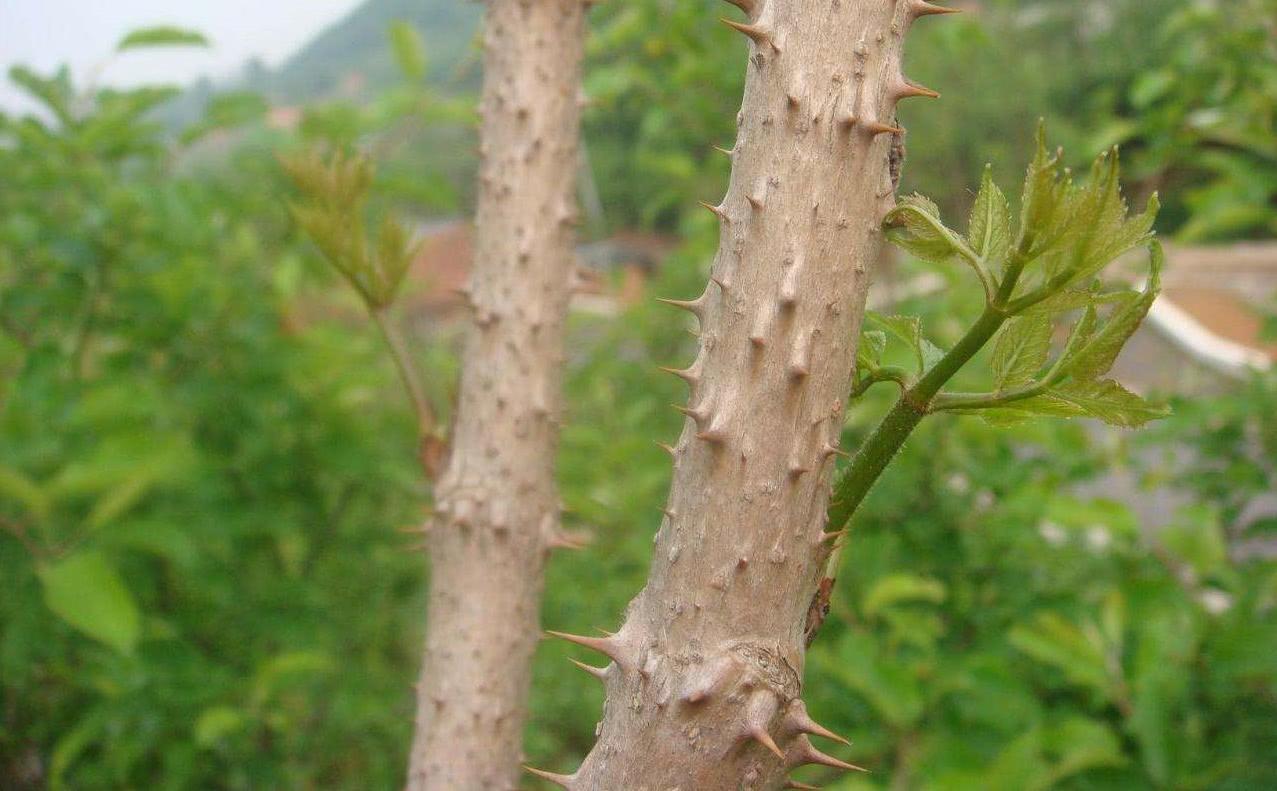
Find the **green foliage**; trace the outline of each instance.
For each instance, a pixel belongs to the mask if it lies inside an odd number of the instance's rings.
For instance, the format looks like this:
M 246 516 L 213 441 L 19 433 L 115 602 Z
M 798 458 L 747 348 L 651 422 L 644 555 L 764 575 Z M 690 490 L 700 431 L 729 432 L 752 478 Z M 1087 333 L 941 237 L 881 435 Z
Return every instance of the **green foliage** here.
M 306 155 L 284 158 L 283 165 L 302 195 L 302 202 L 290 205 L 293 215 L 299 225 L 315 243 L 326 259 L 358 293 L 370 311 L 376 312 L 390 306 L 418 249 L 403 225 L 387 215 L 381 222 L 375 240 L 366 239 L 364 216 L 372 179 L 372 163 L 365 157 L 335 155 L 327 161 L 318 151 Z
M 116 48 L 117 52 L 123 52 L 134 49 L 161 46 L 190 46 L 205 47 L 209 46 L 209 42 L 205 36 L 197 31 L 169 26 L 158 26 L 149 28 L 134 30 L 121 39 Z
M 40 117 L 0 118 L 0 575 L 0 787 L 22 789 L 392 787 L 401 780 L 413 706 L 408 681 L 419 657 L 421 567 L 394 529 L 419 517 L 421 491 L 412 419 L 401 403 L 394 371 L 373 334 L 342 320 L 350 311 L 319 288 L 328 274 L 290 226 L 277 164 L 259 148 L 235 152 L 214 171 L 170 166 L 176 156 L 148 115 L 169 91 L 77 91 L 64 71 L 49 77 L 15 68 L 15 80 L 49 108 Z
M 47 607 L 68 624 L 124 654 L 132 654 L 140 635 L 140 616 L 134 599 L 113 565 L 100 553 L 93 551 L 80 551 L 48 564 L 38 571 Z
M 919 380 L 904 382 L 916 400 L 936 411 L 977 412 L 1002 426 L 1033 415 L 1094 417 L 1117 426 L 1134 427 L 1167 414 L 1104 376 L 1147 313 L 1159 290 L 1162 252 L 1150 233 L 1158 205 L 1154 195 L 1144 213 L 1129 217 L 1120 190 L 1117 151 L 1107 152 L 1097 159 L 1085 184 L 1076 184 L 1046 147 L 1044 131 L 1039 129 L 1037 151 L 1025 178 L 1018 228 L 1013 231 L 1009 206 L 986 168 L 965 237 L 943 225 L 934 203 L 918 195 L 903 199 L 887 216 L 888 238 L 913 255 L 940 267 L 958 258 L 973 268 L 986 294 L 986 310 L 961 343 L 944 353 L 922 338 L 918 320 L 896 318 L 886 328 L 913 348 L 919 360 Z M 1102 291 L 1097 276 L 1118 257 L 1146 243 L 1152 255 L 1149 279 L 1143 291 Z M 939 390 L 991 338 L 993 343 L 989 364 L 993 388 L 988 394 L 944 393 Z M 1050 359 L 1057 320 L 1072 313 L 1078 315 L 1056 359 Z M 871 360 L 858 364 L 858 376 L 873 380 L 876 369 Z
M 420 34 L 411 24 L 402 20 L 396 20 L 390 24 L 390 38 L 397 63 L 405 78 L 411 81 L 421 81 L 426 74 L 426 61 L 424 43 Z

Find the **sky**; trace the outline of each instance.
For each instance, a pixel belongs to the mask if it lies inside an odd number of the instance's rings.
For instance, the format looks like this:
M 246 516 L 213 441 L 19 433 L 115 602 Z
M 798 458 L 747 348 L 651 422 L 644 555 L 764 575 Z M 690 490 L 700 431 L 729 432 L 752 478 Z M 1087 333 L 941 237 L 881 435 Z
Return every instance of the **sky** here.
M 232 75 L 254 55 L 275 66 L 325 27 L 359 4 L 358 0 L 123 0 L 0 0 L 0 110 L 19 113 L 32 107 L 6 77 L 10 66 L 21 63 L 47 74 L 65 62 L 78 80 L 97 70 L 103 84 L 126 86 L 144 83 L 186 84 L 205 74 L 215 79 Z M 213 43 L 209 48 L 169 48 L 134 51 L 111 57 L 116 44 L 129 30 L 156 25 L 171 25 L 199 30 Z

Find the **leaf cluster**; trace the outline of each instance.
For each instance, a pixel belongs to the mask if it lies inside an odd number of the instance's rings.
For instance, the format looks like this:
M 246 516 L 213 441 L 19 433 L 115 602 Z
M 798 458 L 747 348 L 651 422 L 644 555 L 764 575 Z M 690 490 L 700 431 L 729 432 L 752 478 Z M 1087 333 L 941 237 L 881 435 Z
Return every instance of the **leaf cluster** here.
M 916 319 L 897 317 L 873 321 L 911 348 L 919 363 L 916 376 L 900 376 L 880 363 L 885 337 L 870 330 L 864 334 L 858 359 L 858 392 L 874 382 L 891 379 L 916 393 L 930 411 L 975 412 L 1003 426 L 1032 416 L 1093 417 L 1118 426 L 1135 427 L 1167 413 L 1106 377 L 1121 350 L 1145 316 L 1159 293 L 1163 254 L 1151 231 L 1158 204 L 1154 194 L 1144 212 L 1131 216 L 1121 193 L 1116 149 L 1097 157 L 1085 182 L 1079 184 L 1061 163 L 1061 153 L 1047 151 L 1044 128 L 1039 127 L 1036 155 L 1028 167 L 1016 222 L 1005 194 L 994 183 L 987 167 L 963 235 L 944 224 L 934 203 L 918 194 L 905 198 L 885 218 L 889 239 L 912 255 L 941 266 L 957 261 L 971 269 L 985 291 L 985 312 L 955 348 L 941 351 L 923 337 Z M 1143 289 L 1103 289 L 1099 276 L 1118 258 L 1139 247 L 1149 248 L 1149 272 Z M 988 362 L 991 390 L 984 393 L 949 393 L 939 389 L 990 340 L 993 348 Z
M 364 218 L 373 176 L 372 163 L 366 156 L 336 154 L 326 157 L 317 149 L 308 153 L 281 159 L 283 166 L 301 195 L 301 199 L 290 204 L 294 218 L 319 249 L 327 262 L 345 278 L 373 313 L 391 305 L 418 247 L 404 226 L 391 216 L 383 216 L 374 239 L 368 239 Z

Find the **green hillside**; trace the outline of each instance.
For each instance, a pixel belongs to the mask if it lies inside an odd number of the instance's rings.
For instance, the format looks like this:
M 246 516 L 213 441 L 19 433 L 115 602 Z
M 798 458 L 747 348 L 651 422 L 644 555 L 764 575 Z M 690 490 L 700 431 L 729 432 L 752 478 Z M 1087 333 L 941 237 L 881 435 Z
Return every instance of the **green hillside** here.
M 427 49 L 430 81 L 441 88 L 477 85 L 479 73 L 474 37 L 482 11 L 480 4 L 456 0 L 368 0 L 328 28 L 278 68 L 260 76 L 264 84 L 250 86 L 265 93 L 278 103 L 296 103 L 331 95 L 349 74 L 361 74 L 372 88 L 396 79 L 397 73 L 386 37 L 388 26 L 395 20 L 408 21 L 421 33 Z

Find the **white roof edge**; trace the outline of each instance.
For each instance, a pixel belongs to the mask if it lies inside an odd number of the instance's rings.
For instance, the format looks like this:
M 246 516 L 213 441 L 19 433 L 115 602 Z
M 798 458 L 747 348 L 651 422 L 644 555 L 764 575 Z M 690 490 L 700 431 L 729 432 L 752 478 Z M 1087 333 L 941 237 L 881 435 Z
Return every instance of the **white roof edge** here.
M 1214 370 L 1236 378 L 1244 378 L 1251 370 L 1267 370 L 1272 364 L 1267 355 L 1260 351 L 1222 337 L 1211 331 L 1186 311 L 1163 295 L 1155 301 L 1148 314 L 1147 319 L 1152 327 L 1199 362 Z

